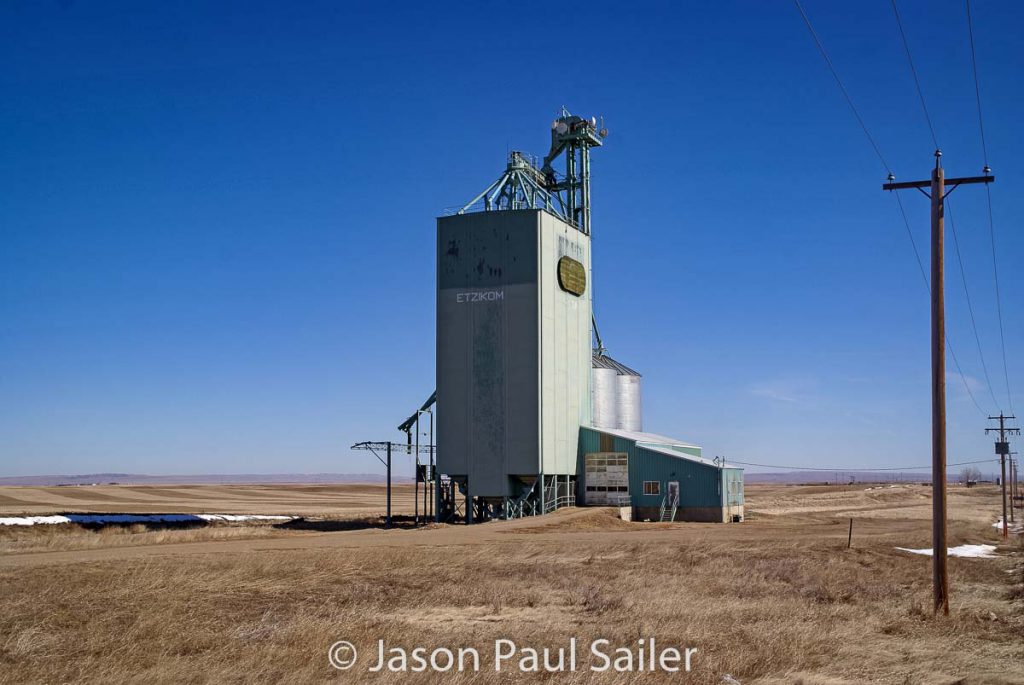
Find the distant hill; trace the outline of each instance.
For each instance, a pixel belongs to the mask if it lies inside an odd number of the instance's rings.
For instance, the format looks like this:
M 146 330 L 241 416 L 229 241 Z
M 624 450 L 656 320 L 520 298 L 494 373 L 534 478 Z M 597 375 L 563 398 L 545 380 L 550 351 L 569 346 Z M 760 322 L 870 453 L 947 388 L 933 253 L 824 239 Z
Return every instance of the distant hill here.
M 0 477 L 0 486 L 49 486 L 72 485 L 113 484 L 138 485 L 155 484 L 285 484 L 289 483 L 304 484 L 385 483 L 385 476 L 377 474 L 351 474 L 329 473 L 307 474 L 219 474 L 173 475 L 164 476 L 156 475 L 116 473 L 99 473 L 76 475 L 47 475 Z M 393 476 L 393 482 L 400 483 L 412 482 L 412 478 L 404 476 Z
M 746 484 L 767 483 L 792 484 L 848 484 L 852 482 L 859 483 L 931 483 L 931 474 L 927 472 L 859 472 L 851 473 L 840 471 L 793 471 L 770 473 L 755 473 L 745 472 L 744 479 Z M 949 483 L 959 482 L 959 473 L 949 473 L 947 477 Z M 986 474 L 982 476 L 982 481 L 995 480 L 994 476 Z
M 99 473 L 75 475 L 47 475 L 0 477 L 0 486 L 45 486 L 111 484 L 135 485 L 158 484 L 307 484 L 385 483 L 384 475 L 360 473 L 354 474 L 332 473 L 302 474 L 224 474 L 156 475 L 116 473 Z M 766 483 L 793 484 L 848 484 L 852 481 L 858 483 L 891 483 L 895 482 L 922 483 L 931 482 L 930 473 L 910 472 L 860 472 L 854 473 L 814 471 L 789 471 L 773 473 L 744 473 L 744 479 L 747 484 Z M 393 483 L 412 483 L 411 476 L 393 476 Z M 950 473 L 948 477 L 950 484 L 959 480 L 958 473 Z M 981 481 L 995 481 L 995 475 L 984 474 Z

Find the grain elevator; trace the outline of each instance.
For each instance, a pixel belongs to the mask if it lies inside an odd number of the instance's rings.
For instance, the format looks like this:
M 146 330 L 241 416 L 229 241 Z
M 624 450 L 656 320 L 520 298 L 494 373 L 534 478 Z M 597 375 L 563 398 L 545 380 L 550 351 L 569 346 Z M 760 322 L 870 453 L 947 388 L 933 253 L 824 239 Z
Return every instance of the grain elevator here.
M 517 150 L 510 153 L 504 174 L 458 212 L 437 220 L 437 341 L 438 471 L 448 477 L 465 502 L 467 519 L 517 516 L 548 511 L 575 502 L 579 427 L 591 423 L 591 366 L 590 149 L 601 145 L 604 132 L 591 120 L 563 112 L 552 124 L 550 149 L 542 164 Z M 552 165 L 564 156 L 565 172 L 560 174 Z
M 641 374 L 607 355 L 593 316 L 591 234 L 590 154 L 608 135 L 601 121 L 573 115 L 563 109 L 551 124 L 549 152 L 541 161 L 517 150 L 510 153 L 501 176 L 461 208 L 437 219 L 436 266 L 436 391 L 422 408 L 399 427 L 411 437 L 422 413 L 436 411 L 436 468 L 417 470 L 417 479 L 433 487 L 436 520 L 478 521 L 543 514 L 565 506 L 592 503 L 627 505 L 633 497 L 629 483 L 645 490 L 649 506 L 656 496 L 647 481 L 637 481 L 634 465 L 643 461 L 617 449 L 616 436 L 648 445 L 647 434 L 642 434 Z M 673 520 L 679 507 L 679 483 L 667 480 L 661 510 L 670 504 Z M 666 459 L 699 456 L 700 448 L 686 444 L 686 450 L 661 449 Z M 608 472 L 623 474 L 621 481 L 604 477 Z M 702 506 L 715 498 L 703 492 Z M 706 478 L 709 484 L 719 477 L 717 471 Z M 677 471 L 667 468 L 666 477 L 674 477 Z

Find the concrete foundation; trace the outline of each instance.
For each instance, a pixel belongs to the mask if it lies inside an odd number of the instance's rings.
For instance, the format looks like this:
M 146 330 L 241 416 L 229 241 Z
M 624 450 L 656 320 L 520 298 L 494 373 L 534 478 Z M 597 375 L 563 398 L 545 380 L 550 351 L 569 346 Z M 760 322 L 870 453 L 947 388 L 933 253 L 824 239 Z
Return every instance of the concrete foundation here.
M 676 512 L 675 521 L 698 522 L 712 522 L 719 523 L 732 522 L 734 516 L 739 516 L 742 521 L 744 514 L 744 509 L 743 505 L 727 507 L 679 507 Z M 646 520 L 659 521 L 661 512 L 660 507 L 633 507 L 633 520 L 642 521 Z

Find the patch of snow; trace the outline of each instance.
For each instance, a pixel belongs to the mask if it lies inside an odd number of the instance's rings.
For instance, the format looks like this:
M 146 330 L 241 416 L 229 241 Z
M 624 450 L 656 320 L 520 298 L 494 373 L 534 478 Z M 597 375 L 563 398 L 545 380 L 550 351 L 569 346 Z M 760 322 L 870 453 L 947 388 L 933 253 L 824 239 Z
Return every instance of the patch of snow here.
M 291 516 L 211 514 L 149 514 L 145 515 L 131 514 L 68 514 L 62 515 L 11 517 L 0 517 L 0 526 L 21 526 L 44 525 L 73 523 L 86 524 L 166 523 L 213 522 L 240 522 L 257 520 L 266 521 L 286 521 L 296 518 Z
M 1007 528 L 1009 532 L 1016 533 L 1024 533 L 1024 523 L 1014 523 L 1010 522 Z M 993 527 L 1002 530 L 1003 525 L 1003 521 L 1001 517 L 993 524 Z
M 15 517 L 0 517 L 0 525 L 29 526 L 39 524 L 51 524 L 70 523 L 70 519 L 64 516 L 54 515 L 52 516 L 37 516 Z
M 965 544 L 955 547 L 951 547 L 947 548 L 947 554 L 952 557 L 973 558 L 995 558 L 996 546 L 983 544 L 979 545 L 973 545 Z M 932 556 L 933 552 L 932 548 L 915 549 L 896 547 L 897 550 L 908 552 L 908 553 Z

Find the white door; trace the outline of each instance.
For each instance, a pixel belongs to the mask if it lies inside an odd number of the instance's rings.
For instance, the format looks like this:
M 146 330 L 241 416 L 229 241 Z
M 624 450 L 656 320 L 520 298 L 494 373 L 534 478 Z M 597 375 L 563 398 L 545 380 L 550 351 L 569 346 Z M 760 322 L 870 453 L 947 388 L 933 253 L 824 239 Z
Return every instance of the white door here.
M 667 506 L 672 507 L 679 507 L 679 502 L 680 490 L 678 481 L 669 481 L 667 488 Z

